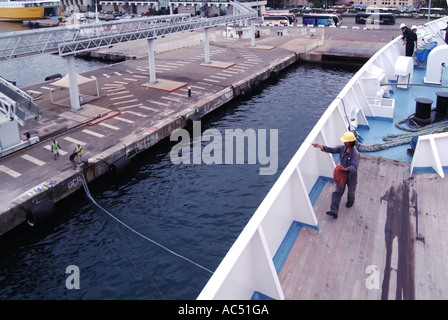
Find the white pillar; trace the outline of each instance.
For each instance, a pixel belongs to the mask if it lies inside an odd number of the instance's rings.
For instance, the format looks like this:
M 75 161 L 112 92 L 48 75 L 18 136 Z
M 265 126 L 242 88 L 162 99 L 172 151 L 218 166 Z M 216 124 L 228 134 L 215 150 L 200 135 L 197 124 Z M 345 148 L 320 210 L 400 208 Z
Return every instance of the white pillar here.
M 255 41 L 255 19 L 251 19 L 251 47 L 255 47 L 256 46 Z
M 208 31 L 209 33 L 209 28 L 204 28 L 204 33 L 205 39 L 204 39 L 205 57 L 205 63 L 208 64 L 210 63 L 209 43 L 209 36 Z
M 71 110 L 75 111 L 79 111 L 81 109 L 80 105 L 79 94 L 79 90 L 77 82 L 77 76 L 75 68 L 74 59 L 74 55 L 67 55 L 69 56 L 65 56 L 65 60 L 66 60 L 69 78 L 69 92 L 70 96 Z
M 147 42 L 148 46 L 148 50 L 149 68 L 149 83 L 155 83 L 157 82 L 156 77 L 155 67 L 154 50 L 154 39 L 148 39 Z

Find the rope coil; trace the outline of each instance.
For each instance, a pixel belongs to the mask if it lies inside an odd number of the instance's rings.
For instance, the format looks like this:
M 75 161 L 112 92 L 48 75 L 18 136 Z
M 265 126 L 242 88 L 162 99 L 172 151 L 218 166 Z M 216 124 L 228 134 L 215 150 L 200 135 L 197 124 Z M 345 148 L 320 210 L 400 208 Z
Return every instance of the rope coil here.
M 341 170 L 345 168 L 344 167 L 340 165 L 337 165 L 334 170 L 333 175 L 334 181 L 342 187 L 345 184 L 347 176 L 347 171 Z

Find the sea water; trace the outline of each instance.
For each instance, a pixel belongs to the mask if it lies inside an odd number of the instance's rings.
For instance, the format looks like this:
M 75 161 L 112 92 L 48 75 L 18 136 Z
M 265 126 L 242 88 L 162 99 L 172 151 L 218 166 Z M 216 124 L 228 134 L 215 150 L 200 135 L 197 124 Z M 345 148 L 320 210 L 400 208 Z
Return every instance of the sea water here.
M 56 204 L 56 215 L 46 224 L 32 228 L 24 224 L 0 238 L 0 299 L 196 299 L 215 270 L 284 168 L 331 102 L 356 71 L 316 65 L 299 64 L 282 73 L 278 81 L 264 85 L 261 91 L 246 99 L 233 102 L 201 119 L 201 130 L 216 129 L 223 133 L 228 129 L 278 130 L 278 171 L 272 175 L 259 175 L 260 166 L 255 164 L 172 164 L 170 152 L 176 143 L 167 139 L 131 160 L 132 166 L 122 175 L 107 175 L 89 184 L 90 194 L 100 206 L 129 227 L 124 226 L 93 204 L 87 197 L 83 189 L 71 197 Z

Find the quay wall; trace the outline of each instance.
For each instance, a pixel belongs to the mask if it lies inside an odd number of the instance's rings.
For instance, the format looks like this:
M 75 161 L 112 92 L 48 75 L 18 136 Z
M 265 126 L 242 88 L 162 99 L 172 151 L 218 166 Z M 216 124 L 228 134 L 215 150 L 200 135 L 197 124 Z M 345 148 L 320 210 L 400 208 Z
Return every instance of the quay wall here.
M 194 104 L 162 121 L 154 128 L 143 128 L 139 131 L 127 136 L 114 146 L 99 154 L 89 157 L 87 165 L 83 165 L 81 171 L 68 170 L 52 177 L 25 192 L 14 200 L 13 204 L 5 211 L 0 214 L 0 236 L 28 220 L 27 216 L 46 210 L 50 212 L 39 215 L 44 219 L 51 215 L 54 204 L 67 197 L 82 188 L 82 174 L 88 183 L 112 170 L 113 164 L 125 157 L 130 159 L 140 153 L 150 148 L 163 139 L 169 136 L 174 130 L 185 127 L 187 119 L 193 116 L 201 117 L 217 109 L 238 97 L 248 94 L 256 87 L 270 78 L 277 78 L 280 72 L 300 60 L 300 55 L 292 53 L 286 57 L 216 93 L 211 97 L 201 100 Z M 35 224 L 40 223 L 37 218 Z

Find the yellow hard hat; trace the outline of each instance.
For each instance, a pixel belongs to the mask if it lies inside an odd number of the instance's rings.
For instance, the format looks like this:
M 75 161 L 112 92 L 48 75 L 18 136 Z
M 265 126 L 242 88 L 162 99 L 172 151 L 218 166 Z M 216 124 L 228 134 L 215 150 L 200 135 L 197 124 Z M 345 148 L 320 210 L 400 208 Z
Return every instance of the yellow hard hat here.
M 356 141 L 356 138 L 353 132 L 349 131 L 347 132 L 345 132 L 343 136 L 340 139 L 341 141 L 345 143 L 346 142 L 351 142 Z

